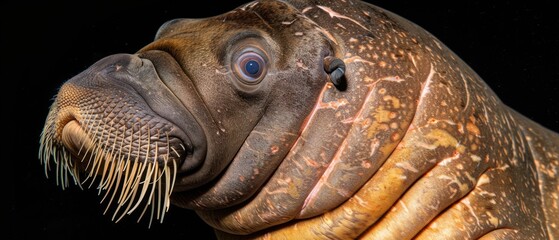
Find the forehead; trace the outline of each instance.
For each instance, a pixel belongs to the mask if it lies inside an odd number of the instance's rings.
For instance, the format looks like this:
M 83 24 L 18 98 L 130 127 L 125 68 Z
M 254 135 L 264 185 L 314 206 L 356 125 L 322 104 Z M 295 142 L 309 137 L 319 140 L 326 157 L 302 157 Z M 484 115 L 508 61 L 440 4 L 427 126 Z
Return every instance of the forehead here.
M 232 31 L 242 29 L 250 29 L 264 31 L 272 33 L 281 31 L 288 27 L 292 27 L 292 24 L 303 15 L 297 9 L 286 3 L 278 1 L 254 1 L 241 6 L 228 12 L 211 17 L 198 19 L 175 19 L 167 22 L 160 27 L 157 34 L 156 39 L 175 36 L 181 34 L 198 34 L 203 33 L 205 34 L 214 32 L 222 34 L 228 31 Z

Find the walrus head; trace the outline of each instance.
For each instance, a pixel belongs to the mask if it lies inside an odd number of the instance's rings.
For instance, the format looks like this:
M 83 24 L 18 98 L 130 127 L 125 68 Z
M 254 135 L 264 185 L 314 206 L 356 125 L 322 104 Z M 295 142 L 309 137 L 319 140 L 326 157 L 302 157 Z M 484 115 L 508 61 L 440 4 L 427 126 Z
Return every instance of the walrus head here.
M 167 22 L 159 29 L 155 41 L 133 54 L 118 54 L 106 57 L 62 85 L 50 109 L 41 138 L 41 158 L 47 172 L 54 161 L 58 181 L 66 188 L 72 177 L 77 185 L 97 183 L 100 192 L 104 190 L 108 210 L 112 206 L 117 219 L 138 209 L 142 212 L 149 208 L 152 216 L 161 219 L 171 203 L 198 210 L 222 209 L 237 205 L 252 197 L 273 174 L 299 136 L 306 119 L 333 69 L 324 67 L 335 55 L 330 40 L 318 26 L 304 18 L 298 10 L 285 3 L 264 1 L 247 5 L 226 14 L 206 19 L 181 19 Z M 281 15 L 266 9 L 281 8 Z

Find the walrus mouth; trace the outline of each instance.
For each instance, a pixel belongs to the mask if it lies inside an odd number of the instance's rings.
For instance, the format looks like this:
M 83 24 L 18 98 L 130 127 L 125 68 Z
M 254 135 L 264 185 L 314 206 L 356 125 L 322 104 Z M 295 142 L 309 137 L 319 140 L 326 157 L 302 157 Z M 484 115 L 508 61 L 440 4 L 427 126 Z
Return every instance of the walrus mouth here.
M 139 212 L 138 221 L 149 211 L 149 227 L 154 219 L 162 221 L 171 204 L 170 197 L 179 167 L 192 153 L 192 145 L 177 126 L 150 110 L 140 97 L 127 97 L 129 94 L 111 94 L 110 90 L 102 95 L 71 81 L 63 85 L 49 111 L 40 140 L 39 159 L 44 166 L 47 177 L 54 162 L 56 183 L 66 189 L 72 180 L 82 189 L 86 184 L 89 189 L 96 183 L 100 196 L 103 192 L 101 203 L 106 204 L 105 214 L 111 209 L 113 213 L 112 220 L 117 222 L 127 215 Z

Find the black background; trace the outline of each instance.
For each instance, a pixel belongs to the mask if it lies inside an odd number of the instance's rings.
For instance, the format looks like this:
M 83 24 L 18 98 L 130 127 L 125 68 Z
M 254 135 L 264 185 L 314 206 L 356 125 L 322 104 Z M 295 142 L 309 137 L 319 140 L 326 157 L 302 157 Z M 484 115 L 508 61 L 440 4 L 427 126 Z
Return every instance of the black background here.
M 103 237 L 173 237 L 213 239 L 212 230 L 198 219 L 191 211 L 171 207 L 163 224 L 155 223 L 149 230 L 145 222 L 136 224 L 132 218 L 115 224 L 104 214 L 97 193 L 93 189 L 84 191 L 75 186 L 63 191 L 56 184 L 53 178 L 47 179 L 38 159 L 39 136 L 52 98 L 63 81 L 80 72 L 102 57 L 116 53 L 132 53 L 151 41 L 160 24 L 170 19 L 182 17 L 197 18 L 215 15 L 239 6 L 241 1 L 207 1 L 202 2 L 157 0 L 152 2 L 138 1 L 133 3 L 111 2 L 105 3 L 78 1 L 57 4 L 1 1 L 1 86 L 2 122 L 1 166 L 2 186 L 1 197 L 8 200 L 7 213 L 3 212 L 2 238 L 15 239 L 27 239 L 36 234 L 42 238 L 73 239 L 91 239 Z M 421 1 L 394 1 L 386 0 L 373 3 L 413 21 L 431 32 L 454 51 L 480 75 L 506 104 L 551 129 L 559 132 L 559 18 L 551 1 L 474 1 L 435 3 L 425 3 Z

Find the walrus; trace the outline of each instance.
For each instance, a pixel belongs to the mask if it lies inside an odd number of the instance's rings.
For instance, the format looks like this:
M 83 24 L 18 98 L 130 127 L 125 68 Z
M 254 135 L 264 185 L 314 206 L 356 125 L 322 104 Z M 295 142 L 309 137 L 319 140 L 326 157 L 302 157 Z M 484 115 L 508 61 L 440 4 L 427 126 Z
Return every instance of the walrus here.
M 384 9 L 359 1 L 278 1 L 264 0 L 249 3 L 222 15 L 204 19 L 178 19 L 167 22 L 157 31 L 155 40 L 133 54 L 119 54 L 106 57 L 63 84 L 52 104 L 41 138 L 40 158 L 48 174 L 52 167 L 56 178 L 64 189 L 72 181 L 81 186 L 97 186 L 114 222 L 131 214 L 162 222 L 171 204 L 193 210 L 216 231 L 218 238 L 327 239 L 457 239 L 551 239 L 559 237 L 559 184 L 557 179 L 559 162 L 559 135 L 528 119 L 504 104 L 472 69 L 436 38 L 420 27 Z

